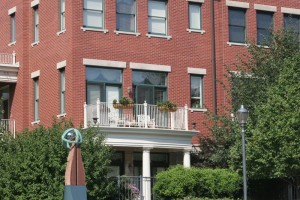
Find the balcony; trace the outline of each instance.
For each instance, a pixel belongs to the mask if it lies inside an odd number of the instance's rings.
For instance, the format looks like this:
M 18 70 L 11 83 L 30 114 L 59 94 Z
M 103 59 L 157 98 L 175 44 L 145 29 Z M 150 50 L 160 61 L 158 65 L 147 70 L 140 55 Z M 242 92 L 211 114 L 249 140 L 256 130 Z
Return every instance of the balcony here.
M 15 83 L 17 82 L 17 77 L 18 73 L 19 65 L 16 61 L 16 54 L 14 53 L 10 54 L 6 53 L 0 53 L 0 82 L 4 82 Z
M 118 127 L 131 128 L 154 129 L 184 130 L 188 132 L 188 108 L 187 106 L 179 108 L 174 112 L 164 112 L 159 110 L 158 106 L 145 103 L 143 104 L 133 104 L 130 108 L 124 109 L 118 109 L 114 108 L 112 103 L 102 102 L 97 100 L 96 104 L 84 105 L 84 127 Z

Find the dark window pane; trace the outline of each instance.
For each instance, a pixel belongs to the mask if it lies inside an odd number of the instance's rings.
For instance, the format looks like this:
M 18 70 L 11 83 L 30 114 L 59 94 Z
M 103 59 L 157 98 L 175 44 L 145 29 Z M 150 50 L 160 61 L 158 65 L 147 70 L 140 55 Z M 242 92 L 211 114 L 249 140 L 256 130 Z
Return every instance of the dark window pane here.
M 121 70 L 117 69 L 98 68 L 87 67 L 86 70 L 86 79 L 87 81 L 96 82 L 101 83 L 99 82 L 112 83 L 122 83 L 122 77 Z
M 245 14 L 246 10 L 244 9 L 236 9 L 230 8 L 229 11 L 229 23 L 230 25 L 243 26 L 245 27 Z
M 201 85 L 201 77 L 193 76 L 191 78 L 191 97 L 200 97 Z
M 298 32 L 299 34 L 300 30 L 300 16 L 292 15 L 285 15 L 284 18 L 284 26 L 286 30 Z
M 117 14 L 117 30 L 121 31 L 125 31 L 134 32 L 135 30 L 135 16 L 133 15 L 121 14 Z
M 245 29 L 244 27 L 240 27 L 230 26 L 229 39 L 230 42 L 245 43 Z
M 268 45 L 270 42 L 271 38 L 271 34 L 269 30 L 263 29 L 258 29 L 257 32 L 257 43 L 261 45 L 264 44 Z
M 273 23 L 273 13 L 269 12 L 257 12 L 257 28 L 259 28 L 270 29 Z
M 153 85 L 161 85 L 165 86 L 166 84 L 166 79 L 167 75 L 166 73 L 156 72 L 147 72 L 137 71 L 133 71 L 133 84 L 138 85 L 142 84 Z
M 135 5 L 134 0 L 117 0 L 117 13 L 131 14 L 135 14 Z

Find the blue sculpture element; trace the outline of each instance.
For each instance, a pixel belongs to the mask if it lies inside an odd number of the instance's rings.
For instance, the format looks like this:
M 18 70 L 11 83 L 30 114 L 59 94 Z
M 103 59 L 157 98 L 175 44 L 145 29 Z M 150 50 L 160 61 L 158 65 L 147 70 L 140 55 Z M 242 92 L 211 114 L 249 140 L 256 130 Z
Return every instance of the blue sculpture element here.
M 69 149 L 71 148 L 72 144 L 75 144 L 77 146 L 81 144 L 83 140 L 82 141 L 82 136 L 80 132 L 76 129 L 74 128 L 70 128 L 68 129 L 63 133 L 62 138 L 63 146 L 64 146 Z

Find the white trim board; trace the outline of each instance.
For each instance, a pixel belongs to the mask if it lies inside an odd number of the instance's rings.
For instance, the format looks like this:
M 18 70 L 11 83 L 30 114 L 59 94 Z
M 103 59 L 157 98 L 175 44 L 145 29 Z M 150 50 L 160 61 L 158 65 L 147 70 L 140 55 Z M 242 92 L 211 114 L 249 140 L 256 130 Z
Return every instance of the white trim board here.
M 93 59 L 83 58 L 83 63 L 84 65 L 95 66 L 104 67 L 121 68 L 126 68 L 126 62 L 116 61 L 107 60 L 103 60 Z
M 154 71 L 171 72 L 171 66 L 165 65 L 152 64 L 140 63 L 136 63 L 130 62 L 130 68 L 132 69 L 145 70 Z
M 243 8 L 249 8 L 250 7 L 249 3 L 236 1 L 226 0 L 226 6 L 234 7 Z

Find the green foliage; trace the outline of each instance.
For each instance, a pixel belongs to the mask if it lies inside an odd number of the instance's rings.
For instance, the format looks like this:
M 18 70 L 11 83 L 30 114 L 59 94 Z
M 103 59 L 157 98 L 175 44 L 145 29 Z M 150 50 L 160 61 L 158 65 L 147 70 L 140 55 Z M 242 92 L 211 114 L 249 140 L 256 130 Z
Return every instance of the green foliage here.
M 68 152 L 68 150 L 63 148 L 61 140 L 61 136 L 64 130 L 70 127 L 70 124 L 60 124 L 56 123 L 50 128 L 40 127 L 32 131 L 25 131 L 21 133 L 14 139 L 8 135 L 2 135 L 0 139 L 0 152 L 1 156 L 0 161 L 0 193 L 1 199 L 29 199 L 33 200 L 48 199 L 62 199 L 64 187 L 64 176 Z M 113 194 L 112 189 L 109 184 L 105 184 L 105 177 L 107 172 L 111 153 L 110 148 L 103 145 L 103 137 L 99 135 L 95 129 L 81 130 L 85 142 L 82 145 L 83 160 L 86 172 L 88 195 L 88 199 L 99 199 L 99 195 L 103 195 L 104 199 L 109 199 L 108 195 Z
M 182 199 L 186 197 L 204 197 L 213 198 L 234 197 L 240 188 L 241 180 L 238 174 L 225 169 L 208 169 L 194 168 L 188 169 L 181 166 L 177 166 L 166 171 L 162 172 L 157 175 L 157 180 L 154 187 L 155 192 L 159 197 L 161 199 Z
M 160 109 L 162 111 L 176 111 L 177 109 L 177 104 L 173 102 L 169 101 L 164 101 L 162 102 L 158 102 L 157 105 Z
M 134 102 L 130 99 L 126 97 L 121 97 L 123 98 L 119 99 L 119 103 L 123 105 L 133 104 Z M 116 104 L 117 102 L 117 101 L 115 98 L 113 101 L 113 104 Z

